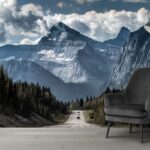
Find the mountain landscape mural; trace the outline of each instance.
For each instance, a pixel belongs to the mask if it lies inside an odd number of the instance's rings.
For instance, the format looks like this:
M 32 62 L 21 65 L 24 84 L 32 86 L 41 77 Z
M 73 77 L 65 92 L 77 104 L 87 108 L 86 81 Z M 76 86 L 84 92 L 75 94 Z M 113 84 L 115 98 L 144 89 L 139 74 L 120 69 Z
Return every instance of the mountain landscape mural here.
M 77 31 L 69 27 L 61 22 L 59 22 L 50 29 L 48 34 L 40 39 L 37 44 L 33 45 L 7 45 L 0 47 L 0 62 L 4 67 L 9 74 L 11 78 L 15 81 L 21 80 L 22 81 L 26 81 L 30 83 L 38 83 L 42 86 L 49 86 L 57 98 L 65 101 L 72 100 L 78 98 L 90 96 L 97 96 L 104 90 L 104 86 L 112 70 L 112 68 L 118 56 L 121 52 L 123 46 L 130 33 L 129 29 L 123 28 L 120 31 L 120 32 L 116 38 L 105 42 L 104 43 L 93 40 L 90 38 L 83 35 Z
M 150 144 L 150 40 L 150 0 L 0 0 L 0 150 L 104 150 L 128 150 L 132 149 L 141 150 L 149 150 Z
M 45 36 L 40 39 L 36 44 L 32 45 L 7 45 L 0 47 L 0 62 L 4 67 L 10 76 L 14 81 L 26 81 L 29 83 L 38 83 L 42 86 L 50 87 L 52 91 L 59 100 L 68 101 L 79 98 L 84 98 L 88 96 L 97 96 L 105 90 L 106 86 L 121 88 L 125 86 L 130 76 L 134 70 L 140 67 L 149 67 L 148 54 L 149 49 L 148 45 L 149 39 L 149 33 L 143 26 L 138 30 L 134 32 L 130 32 L 128 28 L 122 27 L 119 33 L 116 38 L 103 42 L 99 42 L 92 39 L 83 35 L 79 32 L 69 27 L 60 21 L 50 28 L 49 33 Z
M 107 86 L 114 87 L 122 87 L 125 83 L 130 74 L 135 70 L 131 68 L 144 67 L 145 63 L 141 60 L 140 63 L 137 55 L 141 55 L 138 50 L 145 51 L 144 44 L 142 48 L 138 47 L 145 43 L 140 42 L 136 47 L 134 41 L 144 39 L 140 36 L 146 36 L 139 32 L 145 32 L 142 31 L 137 32 L 149 22 L 150 15 L 146 3 L 138 2 L 135 2 L 144 4 L 144 7 L 133 7 L 130 12 L 127 7 L 123 10 L 118 7 L 120 3 L 133 5 L 134 2 L 126 2 L 112 1 L 110 2 L 114 9 L 109 8 L 105 13 L 102 8 L 98 11 L 95 4 L 100 2 L 98 1 L 76 0 L 70 5 L 65 2 L 50 2 L 46 0 L 43 3 L 39 0 L 28 3 L 30 1 L 23 2 L 19 0 L 11 0 L 11 3 L 7 0 L 2 0 L 0 4 L 2 8 L 0 12 L 0 63 L 14 82 L 19 81 L 25 81 L 28 83 L 37 83 L 43 86 L 49 87 L 57 98 L 66 102 L 76 99 L 84 98 L 92 96 L 98 96 L 105 90 Z M 134 56 L 130 54 L 133 49 L 136 49 Z M 91 9 L 87 8 L 88 2 L 91 6 Z M 130 65 L 134 62 L 134 67 Z M 71 9 L 68 9 L 73 6 L 75 7 Z M 140 37 L 135 38 L 134 35 Z M 53 7 L 48 4 L 53 4 Z M 148 62 L 145 60 L 147 65 Z M 128 62 L 129 64 L 125 67 Z M 136 59 L 138 63 L 135 62 Z

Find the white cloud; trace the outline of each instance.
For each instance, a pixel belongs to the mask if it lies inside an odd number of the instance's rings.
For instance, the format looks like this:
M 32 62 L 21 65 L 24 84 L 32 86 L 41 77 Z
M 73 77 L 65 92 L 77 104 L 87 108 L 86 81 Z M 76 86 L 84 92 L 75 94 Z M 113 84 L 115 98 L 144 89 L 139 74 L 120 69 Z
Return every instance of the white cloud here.
M 148 23 L 150 20 L 150 11 L 145 9 L 146 8 L 140 8 L 142 9 L 138 10 L 137 15 L 137 19 L 139 22 L 143 22 L 146 23 L 144 22 Z
M 6 8 L 4 9 L 8 9 L 16 7 L 17 1 L 18 0 L 1 0 L 0 3 L 0 7 L 1 5 L 2 9 Z
M 99 1 L 102 1 L 100 0 L 77 0 L 75 1 L 79 4 L 91 3 Z
M 0 19 L 4 19 L 5 17 L 10 18 L 14 13 L 16 8 L 17 2 L 16 0 L 0 0 L 0 8 L 1 6 L 0 11 Z
M 44 12 L 41 6 L 31 3 L 25 5 L 19 6 L 18 7 L 17 0 L 0 0 L 0 7 L 1 5 L 0 14 L 0 24 L 3 23 L 3 32 L 1 32 L 1 35 L 5 35 L 7 37 L 6 41 L 12 41 L 11 38 L 13 36 L 25 36 L 23 37 L 28 38 L 35 37 L 36 38 L 47 33 L 47 29 L 46 24 L 42 18 L 43 18 L 45 14 L 49 14 L 49 12 Z M 2 42 L 2 37 L 1 40 Z M 7 36 L 6 34 L 7 32 Z
M 20 43 L 22 45 L 33 45 L 38 43 L 39 39 L 37 40 L 32 40 L 28 38 L 25 38 L 21 40 Z
M 142 8 L 135 12 L 122 10 L 122 11 L 111 10 L 101 13 L 103 12 L 90 11 L 83 14 L 72 13 L 67 15 L 63 14 L 53 14 L 49 11 L 44 11 L 41 6 L 30 3 L 19 7 L 16 0 L 0 0 L 0 7 L 1 5 L 0 14 L 0 32 L 3 37 L 1 40 L 5 43 L 4 41 L 15 42 L 13 37 L 17 36 L 16 37 L 20 36 L 22 40 L 19 43 L 30 44 L 32 43 L 31 39 L 35 40 L 42 36 L 46 35 L 51 27 L 56 23 L 62 21 L 67 25 L 77 30 L 83 34 L 99 41 L 103 41 L 112 38 L 116 37 L 122 27 L 128 27 L 132 32 L 136 30 L 150 21 L 150 11 L 144 8 Z M 93 0 L 82 0 L 82 2 L 88 1 L 89 2 L 93 2 Z
M 30 4 L 23 5 L 20 9 L 19 13 L 21 13 L 18 15 L 25 16 L 29 16 L 30 13 L 36 16 L 41 16 L 41 18 L 44 14 L 43 13 L 42 7 L 38 5 L 32 4 L 34 3 L 28 3 Z
M 123 2 L 136 3 L 147 3 L 147 0 L 123 0 Z
M 22 45 L 28 45 L 33 44 L 31 40 L 27 38 L 25 38 L 21 40 L 20 43 Z
M 59 2 L 56 4 L 58 8 L 62 8 L 66 7 L 66 3 L 62 2 Z
M 112 2 L 117 2 L 121 1 L 122 2 L 135 3 L 147 3 L 149 1 L 145 0 L 108 0 Z
M 75 13 L 67 15 L 60 14 L 56 14 L 52 16 L 46 16 L 45 18 L 48 26 L 51 27 L 54 22 L 56 22 L 63 21 L 63 22 L 71 27 L 72 27 L 85 35 L 90 37 L 99 41 L 102 41 L 107 40 L 107 39 L 116 37 L 122 27 L 126 27 L 130 29 L 131 31 L 135 31 L 136 30 L 147 23 L 150 19 L 150 11 L 144 8 L 142 8 L 135 12 L 122 10 L 122 11 L 111 10 L 103 13 L 98 13 L 94 11 L 91 11 L 81 15 L 82 14 L 77 14 Z M 85 27 L 87 27 L 87 31 L 86 33 Z

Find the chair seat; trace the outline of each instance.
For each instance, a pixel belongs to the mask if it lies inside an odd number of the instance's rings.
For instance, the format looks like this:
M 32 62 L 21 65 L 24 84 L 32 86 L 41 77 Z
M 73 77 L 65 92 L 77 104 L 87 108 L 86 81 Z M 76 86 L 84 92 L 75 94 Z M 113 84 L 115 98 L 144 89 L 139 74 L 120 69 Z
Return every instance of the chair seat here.
M 107 115 L 116 116 L 132 117 L 143 118 L 147 116 L 147 113 L 144 108 L 144 105 L 132 104 L 117 104 L 113 105 L 110 107 L 104 109 L 104 110 Z

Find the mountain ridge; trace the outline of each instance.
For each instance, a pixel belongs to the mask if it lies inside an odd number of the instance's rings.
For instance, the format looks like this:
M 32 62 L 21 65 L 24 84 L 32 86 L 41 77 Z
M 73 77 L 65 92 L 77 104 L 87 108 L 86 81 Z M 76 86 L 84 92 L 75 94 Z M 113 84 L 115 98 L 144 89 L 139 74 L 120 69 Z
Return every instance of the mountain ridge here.
M 97 93 L 93 91 L 89 84 L 83 83 L 76 84 L 72 83 L 65 83 L 59 78 L 55 76 L 45 69 L 39 65 L 33 62 L 22 60 L 8 60 L 6 61 L 0 61 L 0 63 L 5 69 L 9 75 L 13 80 L 13 81 L 17 81 L 21 80 L 22 81 L 26 81 L 29 83 L 39 84 L 42 86 L 50 87 L 52 92 L 56 97 L 57 95 L 57 99 L 67 101 L 78 98 L 83 97 L 82 93 L 84 93 L 85 94 L 88 90 L 88 93 L 84 98 L 87 96 L 91 96 L 93 92 L 95 95 Z M 83 90 L 82 90 L 78 87 L 82 87 Z M 74 96 L 72 96 L 73 94 L 74 92 Z M 17 75 L 16 73 L 17 71 Z
M 141 68 L 150 67 L 150 58 L 149 60 L 150 52 L 150 33 L 146 31 L 144 27 L 141 27 L 140 29 L 136 31 L 131 33 L 128 40 L 125 45 L 121 54 L 116 64 L 113 69 L 111 76 L 108 83 L 108 86 L 117 88 L 121 88 L 126 86 L 132 74 L 136 69 Z
M 124 45 L 125 43 L 123 42 L 127 40 L 127 36 L 128 38 L 130 33 L 131 33 L 129 29 L 125 27 L 122 27 L 119 32 L 117 36 L 116 37 L 116 38 L 108 40 L 103 43 L 108 44 L 110 44 L 111 45 L 115 43 L 116 46 L 120 46 L 119 47 Z

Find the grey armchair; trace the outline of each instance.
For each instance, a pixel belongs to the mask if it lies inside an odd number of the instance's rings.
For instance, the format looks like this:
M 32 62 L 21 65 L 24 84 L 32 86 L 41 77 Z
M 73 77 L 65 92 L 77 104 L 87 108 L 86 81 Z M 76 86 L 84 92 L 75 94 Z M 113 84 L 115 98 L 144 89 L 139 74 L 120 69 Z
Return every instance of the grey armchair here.
M 133 124 L 137 124 L 140 125 L 140 137 L 142 144 L 143 142 L 143 125 L 150 124 L 150 68 L 141 68 L 143 69 L 139 69 L 134 72 L 130 80 L 124 93 L 112 94 L 106 94 L 104 97 L 104 106 L 105 118 L 107 122 L 108 120 L 108 126 L 106 136 L 106 138 L 108 138 L 109 132 L 112 122 L 116 122 L 129 123 L 130 125 L 130 134 L 132 131 L 132 126 Z

